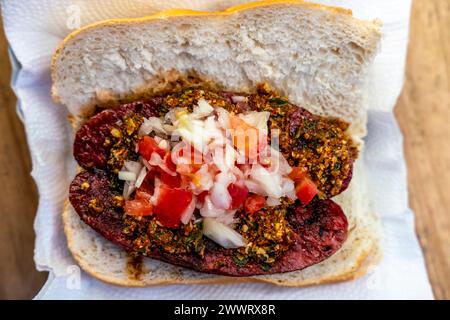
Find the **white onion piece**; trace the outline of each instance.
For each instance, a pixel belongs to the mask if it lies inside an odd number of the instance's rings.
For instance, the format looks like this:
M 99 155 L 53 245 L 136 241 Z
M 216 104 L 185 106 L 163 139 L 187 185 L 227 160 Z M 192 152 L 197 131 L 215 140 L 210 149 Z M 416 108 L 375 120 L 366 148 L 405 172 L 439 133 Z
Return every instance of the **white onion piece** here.
M 129 171 L 120 171 L 118 174 L 119 181 L 120 180 L 131 181 L 135 181 L 136 179 L 136 173 Z
M 296 200 L 297 198 L 296 194 L 295 193 L 295 185 L 293 181 L 291 179 L 287 178 L 283 178 L 282 187 L 283 192 L 285 196 L 286 196 L 292 200 Z
M 174 123 L 177 129 L 172 133 L 181 136 L 184 141 L 188 142 L 192 145 L 198 150 L 203 150 L 204 147 L 208 139 L 208 136 L 204 129 L 205 122 L 201 120 L 194 118 L 193 114 L 189 114 L 185 111 L 176 114 L 176 119 Z
M 231 171 L 226 171 L 228 172 L 221 172 L 215 176 L 215 182 L 223 185 L 227 186 L 231 183 L 237 182 L 235 177 Z
M 237 153 L 235 149 L 230 145 L 226 144 L 225 148 L 221 147 L 214 149 L 213 154 L 213 161 L 216 165 L 222 172 L 229 171 L 230 171 L 232 167 L 233 167 L 237 157 Z
M 234 166 L 231 168 L 231 172 L 234 174 L 237 179 L 237 180 L 242 179 L 244 179 L 244 174 L 238 167 Z
M 166 134 L 171 134 L 175 129 L 176 131 L 176 127 L 172 125 L 166 124 L 163 125 L 164 130 L 168 133 Z
M 249 192 L 261 195 L 266 195 L 265 191 L 264 190 L 257 182 L 250 180 L 244 180 L 244 183 L 247 188 L 248 188 Z
M 235 95 L 236 96 L 232 96 L 232 98 L 231 98 L 234 104 L 235 103 L 242 102 L 246 101 L 247 98 L 245 96 L 241 96 Z
M 266 201 L 267 206 L 276 206 L 281 204 L 281 203 L 279 199 L 279 198 L 268 197 Z
M 136 183 L 136 188 L 139 188 L 143 182 L 147 174 L 147 170 L 145 166 L 143 166 L 136 180 L 135 185 Z
M 158 146 L 162 149 L 167 150 L 165 151 L 169 150 L 169 144 L 166 140 L 162 139 L 161 140 L 158 144 Z
M 195 197 L 193 197 L 190 203 L 186 209 L 184 211 L 181 216 L 181 221 L 183 224 L 187 224 L 191 219 L 193 216 L 194 211 L 196 207 L 196 204 Z
M 261 161 L 263 164 L 266 160 L 269 164 L 270 162 L 270 167 L 267 169 L 271 172 L 277 173 L 279 175 L 288 175 L 292 170 L 291 166 L 289 164 L 282 154 L 271 146 L 267 146 L 260 154 Z
M 177 113 L 181 112 L 179 111 L 184 111 L 184 109 L 178 107 L 169 110 L 164 117 L 165 121 L 169 123 L 174 124 L 177 119 Z
M 234 218 L 235 212 L 238 210 L 226 210 L 224 213 L 217 217 L 217 220 L 228 226 L 235 224 L 238 221 Z
M 232 200 L 227 188 L 230 183 L 234 183 L 236 179 L 234 175 L 230 172 L 222 172 L 215 176 L 215 182 L 210 192 L 211 201 L 216 208 L 225 210 L 230 208 Z
M 268 132 L 267 122 L 268 122 L 270 116 L 270 112 L 264 111 L 262 112 L 252 111 L 247 113 L 238 115 L 239 117 L 240 118 L 248 124 L 260 130 L 265 134 L 269 133 Z
M 193 113 L 192 115 L 195 119 L 199 119 L 204 118 L 210 115 L 214 110 L 214 109 L 204 98 L 200 98 L 198 101 L 198 105 L 193 108 Z
M 195 174 L 196 183 L 191 182 L 190 185 L 193 193 L 197 195 L 204 191 L 208 191 L 213 185 L 214 184 L 213 175 L 209 172 L 209 168 L 207 164 L 203 164 L 201 167 Z
M 128 200 L 130 196 L 136 188 L 134 183 L 133 181 L 129 182 L 127 180 L 124 184 L 123 195 L 124 199 L 127 200 Z
M 205 218 L 203 221 L 203 234 L 215 242 L 223 247 L 228 249 L 233 248 L 237 248 L 242 247 L 246 245 L 245 239 L 240 234 L 230 227 L 212 218 Z
M 210 196 L 206 196 L 202 207 L 200 209 L 200 215 L 204 217 L 217 217 L 223 214 L 225 211 L 221 209 L 216 208 L 213 204 L 210 198 Z
M 228 209 L 230 208 L 232 199 L 227 189 L 227 186 L 217 183 L 212 187 L 210 194 L 211 198 L 211 200 L 214 206 L 220 209 Z
M 226 129 L 230 129 L 229 114 L 226 110 L 220 107 L 218 108 L 216 108 L 217 120 L 218 125 L 223 129 L 228 130 Z
M 136 176 L 138 175 L 142 167 L 142 165 L 140 162 L 132 161 L 125 161 L 124 166 L 125 170 L 121 170 L 124 171 L 128 171 L 132 172 L 136 174 Z
M 214 116 L 209 116 L 205 121 L 204 129 L 205 131 L 205 139 L 204 137 L 205 142 L 216 146 L 223 145 L 227 142 L 226 137 L 225 137 L 223 132 L 216 121 Z
M 166 132 L 164 128 L 163 129 L 163 124 L 161 119 L 156 117 L 151 117 L 147 118 L 144 118 L 144 120 L 142 124 L 139 129 L 139 135 L 147 135 L 154 131 L 158 133 L 166 134 Z
M 270 172 L 265 168 L 259 164 L 255 164 L 252 168 L 250 176 L 253 180 L 259 184 L 266 194 L 266 195 L 271 197 L 278 198 L 282 196 L 283 194 L 281 186 L 281 176 Z

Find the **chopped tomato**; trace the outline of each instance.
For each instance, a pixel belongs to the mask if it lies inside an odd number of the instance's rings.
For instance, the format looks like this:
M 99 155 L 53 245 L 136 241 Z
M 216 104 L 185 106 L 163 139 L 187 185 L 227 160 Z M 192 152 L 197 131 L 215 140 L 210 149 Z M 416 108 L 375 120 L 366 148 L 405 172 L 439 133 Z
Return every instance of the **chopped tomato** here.
M 208 194 L 208 191 L 205 191 L 201 192 L 201 193 L 197 195 L 197 199 L 200 203 L 204 203 L 205 199 Z
M 179 188 L 181 185 L 181 178 L 179 174 L 177 174 L 174 176 L 173 176 L 162 170 L 161 171 L 160 175 L 161 181 L 162 183 L 171 187 L 175 188 Z
M 148 194 L 153 194 L 154 190 L 154 186 L 155 174 L 156 174 L 155 170 L 150 170 L 152 171 L 147 171 L 146 177 L 144 179 L 141 185 L 140 186 L 139 190 L 146 192 Z
M 243 120 L 237 116 L 230 114 L 230 124 L 232 131 L 233 129 L 232 135 L 233 143 L 235 147 L 244 152 L 247 158 L 256 159 L 260 151 L 264 149 L 267 145 L 267 135 L 263 134 L 255 127 L 250 125 Z
M 137 192 L 136 190 L 136 195 L 134 200 L 128 200 L 125 202 L 124 209 L 126 214 L 136 216 L 148 216 L 153 214 L 153 207 L 150 201 L 150 199 L 151 195 L 143 191 L 138 190 Z
M 229 209 L 236 209 L 240 207 L 244 202 L 247 197 L 249 192 L 248 188 L 244 185 L 234 184 L 236 183 L 231 183 L 227 188 L 230 195 L 232 199 L 231 208 Z
M 152 195 L 151 194 L 146 192 L 146 191 L 141 190 L 137 190 L 135 196 L 135 200 L 143 200 L 150 201 Z
M 172 160 L 171 153 L 169 152 L 168 151 L 165 155 L 163 160 L 167 168 L 172 171 L 175 172 L 177 168 L 175 164 L 174 164 Z
M 193 195 L 190 191 L 182 189 L 176 188 L 172 188 L 166 185 L 162 185 L 160 190 L 160 194 L 155 207 L 154 211 L 162 225 L 171 228 L 178 228 L 179 226 L 182 215 L 192 201 Z
M 162 157 L 164 157 L 166 153 L 166 151 L 158 146 L 157 142 L 152 138 L 148 136 L 144 136 L 138 143 L 138 151 L 141 156 L 148 161 L 151 157 L 152 153 L 155 152 Z
M 306 176 L 307 178 L 307 168 L 303 167 L 294 167 L 289 175 L 288 175 L 290 179 L 291 179 L 295 182 L 299 182 L 303 180 Z
M 309 177 L 305 177 L 301 182 L 296 185 L 296 195 L 299 200 L 305 205 L 306 205 L 311 202 L 311 200 L 315 197 L 318 192 L 317 186 L 315 184 Z
M 265 197 L 264 197 L 260 195 L 252 194 L 246 198 L 244 205 L 245 211 L 250 214 L 252 214 L 258 211 L 264 207 L 266 201 Z

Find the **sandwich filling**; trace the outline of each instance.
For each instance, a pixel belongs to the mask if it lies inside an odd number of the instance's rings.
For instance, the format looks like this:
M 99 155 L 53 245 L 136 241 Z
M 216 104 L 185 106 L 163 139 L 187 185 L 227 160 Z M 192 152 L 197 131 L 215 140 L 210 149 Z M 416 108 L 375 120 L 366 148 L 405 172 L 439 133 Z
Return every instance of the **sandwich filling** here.
M 346 190 L 352 176 L 352 164 L 357 156 L 357 150 L 347 132 L 348 124 L 342 120 L 317 116 L 292 104 L 262 84 L 253 95 L 214 91 L 201 88 L 189 88 L 144 102 L 137 102 L 114 109 L 100 112 L 78 131 L 74 146 L 74 157 L 84 169 L 71 184 L 70 201 L 83 220 L 105 236 L 127 250 L 206 272 L 234 275 L 251 275 L 297 270 L 321 261 L 339 249 L 346 237 L 347 222 L 341 208 L 328 199 Z M 293 253 L 299 262 L 288 262 Z

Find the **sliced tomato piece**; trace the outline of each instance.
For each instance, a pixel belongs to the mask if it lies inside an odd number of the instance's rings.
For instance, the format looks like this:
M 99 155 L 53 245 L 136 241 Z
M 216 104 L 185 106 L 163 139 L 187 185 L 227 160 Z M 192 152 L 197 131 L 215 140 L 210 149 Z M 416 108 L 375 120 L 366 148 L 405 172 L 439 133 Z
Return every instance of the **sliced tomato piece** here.
M 264 196 L 254 194 L 250 194 L 246 199 L 244 204 L 244 208 L 247 213 L 252 214 L 258 211 L 264 207 L 266 200 Z
M 172 188 L 166 185 L 162 185 L 157 203 L 154 209 L 155 214 L 158 216 L 158 220 L 165 226 L 171 228 L 177 228 L 179 227 L 182 215 L 191 202 L 194 195 L 189 191 L 184 189 Z
M 264 149 L 267 145 L 268 140 L 267 135 L 263 134 L 255 127 L 250 125 L 243 120 L 237 116 L 230 114 L 230 124 L 232 132 L 233 145 L 237 148 L 245 153 L 246 158 L 256 159 L 260 151 Z
M 151 196 L 150 195 L 146 193 L 142 193 L 146 195 L 139 195 L 139 191 L 137 191 L 136 199 L 132 200 L 128 200 L 125 202 L 124 209 L 125 213 L 129 215 L 138 216 L 148 216 L 153 214 L 153 207 L 147 196 Z
M 148 161 L 150 159 L 153 152 L 157 152 L 161 157 L 165 157 L 166 151 L 158 146 L 157 142 L 152 138 L 148 136 L 144 136 L 138 143 L 138 151 L 141 156 Z
M 154 190 L 154 184 L 156 172 L 155 170 L 150 170 L 152 171 L 147 171 L 146 178 L 145 176 L 144 180 L 140 186 L 139 190 L 146 192 L 148 194 L 153 194 Z
M 245 201 L 249 193 L 249 192 L 248 188 L 244 185 L 234 184 L 236 183 L 231 183 L 227 188 L 232 200 L 230 209 L 236 209 L 240 207 Z
M 288 177 L 294 181 L 294 182 L 298 182 L 302 181 L 306 176 L 307 178 L 307 172 L 308 172 L 307 168 L 303 167 L 294 167 L 290 173 L 289 173 Z
M 165 155 L 163 160 L 167 168 L 172 171 L 175 172 L 177 168 L 173 161 L 172 162 L 172 157 L 170 152 L 167 152 Z
M 205 191 L 201 192 L 201 193 L 197 195 L 197 199 L 200 203 L 204 203 L 205 199 L 208 194 L 208 191 Z
M 135 200 L 143 200 L 150 201 L 150 200 L 152 196 L 151 194 L 143 190 L 139 190 L 141 189 L 137 190 L 135 196 Z
M 305 177 L 301 182 L 296 185 L 296 195 L 299 200 L 305 205 L 309 204 L 313 198 L 317 195 L 318 191 L 317 187 L 313 181 L 308 177 Z
M 161 170 L 160 174 L 161 182 L 164 184 L 174 188 L 179 188 L 181 185 L 181 178 L 179 174 L 177 174 L 174 176 L 173 176 L 162 170 Z

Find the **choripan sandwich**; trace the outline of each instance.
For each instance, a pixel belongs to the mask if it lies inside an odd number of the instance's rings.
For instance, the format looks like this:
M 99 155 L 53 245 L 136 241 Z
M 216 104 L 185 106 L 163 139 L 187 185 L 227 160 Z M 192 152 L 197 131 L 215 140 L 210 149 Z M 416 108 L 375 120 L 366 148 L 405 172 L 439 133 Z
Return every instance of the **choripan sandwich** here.
M 203 12 L 187 10 L 170 10 L 145 18 L 108 20 L 82 28 L 69 35 L 57 49 L 52 62 L 52 94 L 55 101 L 67 107 L 75 132 L 72 153 L 80 169 L 71 184 L 63 220 L 69 248 L 75 259 L 85 271 L 106 282 L 128 286 L 147 286 L 161 284 L 217 283 L 247 281 L 260 281 L 287 286 L 300 286 L 352 279 L 365 273 L 380 257 L 378 222 L 368 203 L 362 158 L 367 113 L 366 92 L 368 74 L 380 40 L 380 22 L 358 20 L 349 10 L 297 1 L 264 1 L 236 6 L 221 12 Z

